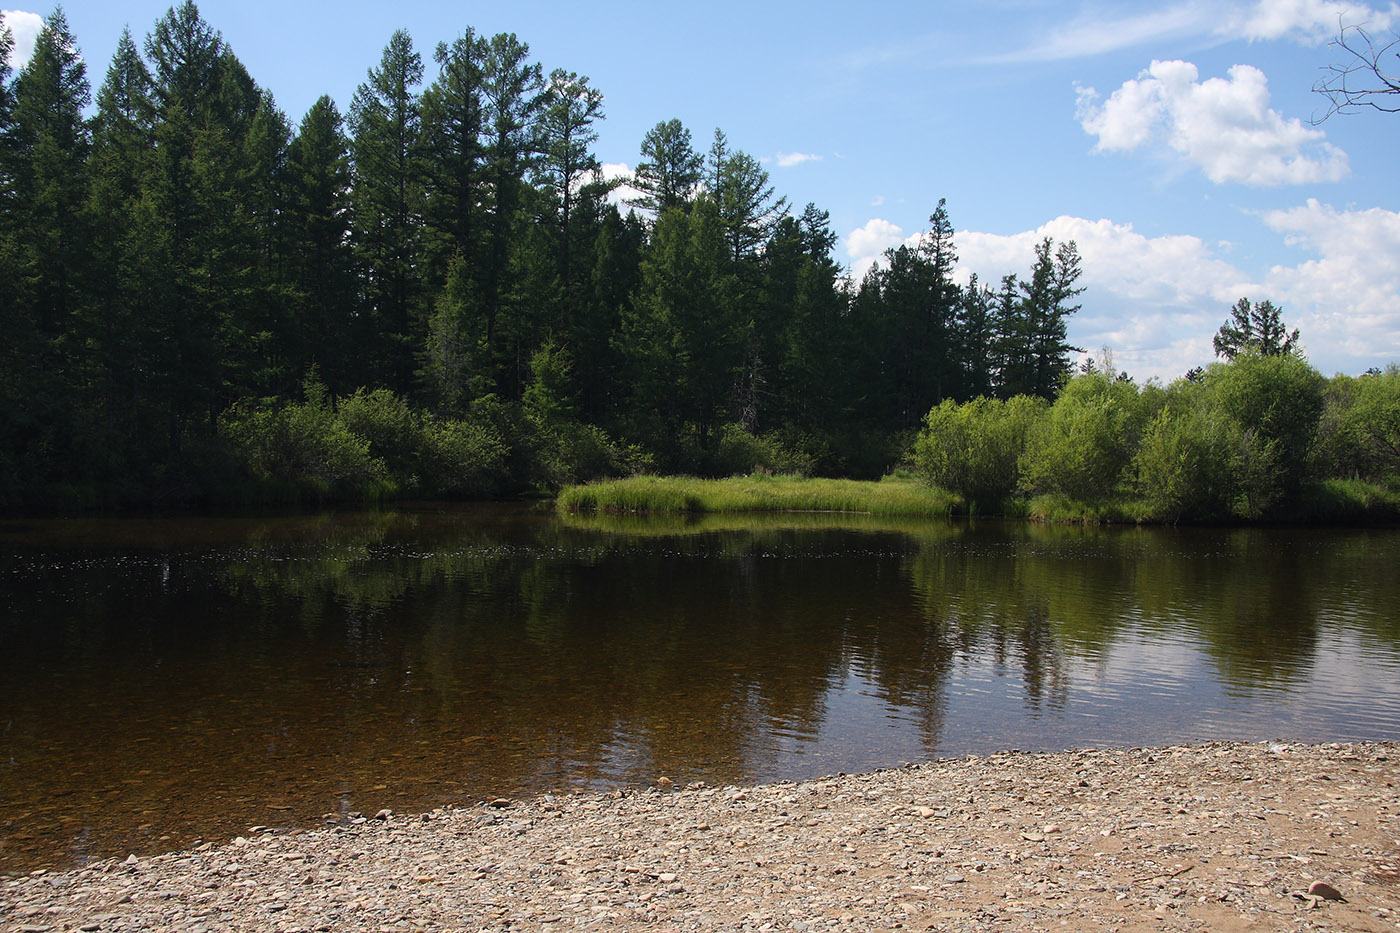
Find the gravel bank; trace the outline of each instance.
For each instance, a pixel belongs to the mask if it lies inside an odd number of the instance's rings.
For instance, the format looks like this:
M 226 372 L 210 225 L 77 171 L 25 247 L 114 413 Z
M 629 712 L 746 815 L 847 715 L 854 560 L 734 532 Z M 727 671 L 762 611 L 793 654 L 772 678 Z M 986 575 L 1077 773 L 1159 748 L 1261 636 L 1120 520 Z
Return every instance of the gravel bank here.
M 252 832 L 225 845 L 0 880 L 0 929 L 22 931 L 220 930 L 341 931 L 779 930 L 1038 930 L 1042 929 L 1395 931 L 1400 928 L 1400 746 L 1390 743 L 1306 745 L 1217 743 L 1199 746 L 1036 754 L 1010 753 L 928 763 L 897 770 L 757 787 L 655 786 L 610 794 L 559 795 L 415 815 L 388 814 L 305 832 Z M 1330 884 L 1345 900 L 1306 895 L 1315 882 Z

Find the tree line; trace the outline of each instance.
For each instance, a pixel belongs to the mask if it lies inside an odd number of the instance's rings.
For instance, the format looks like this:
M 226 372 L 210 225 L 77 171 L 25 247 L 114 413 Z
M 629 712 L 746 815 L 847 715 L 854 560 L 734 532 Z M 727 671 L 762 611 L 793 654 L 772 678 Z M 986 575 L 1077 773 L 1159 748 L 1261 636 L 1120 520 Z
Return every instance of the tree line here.
M 840 266 L 828 213 L 811 204 L 797 212 L 776 192 L 760 160 L 732 146 L 720 130 L 703 152 L 679 120 L 663 120 L 644 136 L 629 203 L 602 176 L 594 149 L 604 98 L 586 77 L 560 67 L 546 72 L 516 35 L 464 33 L 432 49 L 433 75 L 407 32 L 395 32 L 344 112 L 325 95 L 294 125 L 190 0 L 165 13 L 140 43 L 126 30 L 95 95 L 61 8 L 49 16 L 26 66 L 10 73 L 11 32 L 0 29 L 0 499 L 8 507 L 204 499 L 251 486 L 280 495 L 497 494 L 634 469 L 714 473 L 761 468 L 878 476 L 901 455 L 931 405 L 985 395 L 1053 397 L 1071 368 L 1065 321 L 1076 309 L 1080 261 L 1074 243 L 1041 242 L 1027 276 L 958 284 L 951 221 L 941 200 L 918 244 L 899 247 L 858 284 Z

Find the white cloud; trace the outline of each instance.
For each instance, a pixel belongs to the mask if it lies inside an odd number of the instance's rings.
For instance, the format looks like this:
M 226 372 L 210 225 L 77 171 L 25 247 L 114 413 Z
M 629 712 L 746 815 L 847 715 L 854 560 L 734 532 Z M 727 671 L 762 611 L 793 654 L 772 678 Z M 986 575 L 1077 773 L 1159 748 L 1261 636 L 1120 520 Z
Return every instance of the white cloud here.
M 1173 5 L 1115 18 L 1103 15 L 1103 6 L 1092 7 L 1062 26 L 1052 29 L 1030 46 L 980 60 L 985 64 L 997 64 L 1067 60 L 1103 54 L 1172 39 L 1185 39 L 1212 44 L 1239 39 L 1254 41 L 1286 39 L 1316 45 L 1336 35 L 1341 25 L 1362 25 L 1379 30 L 1390 29 L 1400 22 L 1400 6 L 1393 2 L 1384 7 L 1329 0 L 1257 0 L 1252 3 L 1188 0 Z
M 902 227 L 880 218 L 871 218 L 865 225 L 850 232 L 845 239 L 846 251 L 851 260 L 852 277 L 855 282 L 859 283 L 872 266 L 881 258 L 885 250 L 896 247 L 906 240 Z
M 1221 33 L 1236 35 L 1253 40 L 1274 40 L 1285 38 L 1311 43 L 1325 42 L 1337 34 L 1342 25 L 1362 25 L 1376 29 L 1388 29 L 1400 19 L 1400 9 L 1394 2 L 1384 9 L 1349 3 L 1329 2 L 1325 0 L 1260 0 L 1251 7 L 1234 15 L 1219 29 Z
M 1261 214 L 1261 221 L 1290 245 L 1313 254 L 1296 265 L 1272 267 L 1256 278 L 1225 259 L 1231 244 L 1209 243 L 1192 235 L 1145 236 L 1127 224 L 1062 215 L 1033 230 L 1007 235 L 962 230 L 955 234 L 960 282 L 976 271 L 982 283 L 995 289 L 1007 272 L 1025 278 L 1034 262 L 1034 246 L 1048 235 L 1058 243 L 1075 240 L 1082 258 L 1082 308 L 1069 322 L 1069 340 L 1093 353 L 1108 347 L 1119 367 L 1140 379 L 1155 377 L 1168 381 L 1215 359 L 1210 340 L 1240 296 L 1281 304 L 1288 325 L 1300 327 L 1308 357 L 1323 373 L 1360 371 L 1400 359 L 1400 213 L 1384 210 L 1340 211 L 1311 199 L 1304 206 Z M 905 237 L 899 227 L 877 217 L 845 238 L 857 281 L 888 247 L 918 243 L 922 234 Z
M 26 66 L 33 52 L 35 42 L 44 25 L 42 17 L 37 14 L 19 10 L 0 10 L 0 23 L 11 30 L 15 43 L 10 58 L 10 65 L 17 71 Z
M 982 283 L 996 289 L 1003 275 L 1011 273 L 1025 279 L 1034 263 L 1034 246 L 1049 235 L 1057 244 L 1074 239 L 1081 255 L 1082 308 L 1070 321 L 1070 340 L 1094 354 L 1105 347 L 1112 351 L 1117 365 L 1137 378 L 1172 379 L 1212 359 L 1211 336 L 1226 316 L 1229 307 L 1239 296 L 1256 294 L 1259 288 L 1234 266 L 1217 258 L 1202 239 L 1187 235 L 1145 237 L 1128 224 L 1061 216 L 1035 229 L 1010 236 L 966 231 L 955 234 L 961 280 L 976 271 Z
M 621 206 L 627 201 L 642 197 L 642 192 L 628 183 L 633 177 L 633 172 L 626 163 L 603 163 L 600 168 L 601 179 L 605 181 L 615 181 L 620 183 L 609 193 L 608 200 Z
M 1162 9 L 1116 18 L 1103 17 L 1098 10 L 1080 16 L 1058 28 L 1050 30 L 1042 41 L 1030 47 L 983 59 L 985 63 L 993 64 L 1066 60 L 1101 54 L 1133 47 L 1148 41 L 1160 41 L 1167 38 L 1195 35 L 1210 31 L 1211 24 L 1219 21 L 1218 9 L 1209 3 L 1189 2 Z
M 1196 65 L 1182 61 L 1153 61 L 1148 69 L 1116 90 L 1101 107 L 1093 88 L 1079 88 L 1078 117 L 1085 131 L 1097 137 L 1096 151 L 1133 151 L 1160 139 L 1181 157 L 1200 167 L 1213 183 L 1233 182 L 1256 186 L 1338 181 L 1349 173 L 1349 163 L 1345 152 L 1324 141 L 1325 133 L 1271 110 L 1267 78 L 1259 69 L 1244 64 L 1231 67 L 1228 79 L 1212 78 L 1201 83 Z
M 808 161 L 820 161 L 822 156 L 813 154 L 797 153 L 784 153 L 780 151 L 776 155 L 776 160 L 779 167 L 792 167 Z
M 1286 243 L 1318 255 L 1296 266 L 1274 266 L 1266 279 L 1269 290 L 1284 302 L 1286 319 L 1290 308 L 1296 312 L 1306 348 L 1315 363 L 1341 366 L 1349 358 L 1366 363 L 1358 368 L 1400 360 L 1400 213 L 1381 209 L 1340 211 L 1310 198 L 1304 206 L 1265 213 L 1262 218 L 1268 227 L 1286 236 Z

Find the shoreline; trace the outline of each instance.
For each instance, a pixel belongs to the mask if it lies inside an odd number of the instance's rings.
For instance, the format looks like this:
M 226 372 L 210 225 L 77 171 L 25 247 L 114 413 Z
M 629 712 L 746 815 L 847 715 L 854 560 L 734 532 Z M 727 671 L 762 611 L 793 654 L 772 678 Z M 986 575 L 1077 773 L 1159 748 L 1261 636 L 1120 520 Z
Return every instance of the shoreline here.
M 408 816 L 389 813 L 310 831 L 257 832 L 197 849 L 0 878 L 0 929 L 26 933 L 155 929 L 202 931 L 437 930 L 930 930 L 1067 928 L 1392 931 L 1400 929 L 1400 746 L 1393 742 L 1305 744 L 1213 742 L 1200 745 L 999 754 L 935 760 L 898 769 L 773 785 L 674 788 L 663 780 L 647 788 L 505 800 Z M 1311 883 L 1332 885 L 1346 900 L 1307 897 Z

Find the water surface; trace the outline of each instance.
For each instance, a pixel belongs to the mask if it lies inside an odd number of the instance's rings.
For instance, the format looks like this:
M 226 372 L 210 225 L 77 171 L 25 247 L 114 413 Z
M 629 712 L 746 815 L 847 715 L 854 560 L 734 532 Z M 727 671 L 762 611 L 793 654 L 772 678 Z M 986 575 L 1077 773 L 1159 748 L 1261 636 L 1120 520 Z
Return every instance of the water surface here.
M 66 865 L 229 838 L 253 825 L 308 826 L 386 807 L 400 811 L 550 790 L 595 789 L 656 780 L 726 782 L 798 779 L 959 753 L 1235 739 L 1397 739 L 1400 726 L 1400 532 L 1098 528 L 788 515 L 694 520 L 563 519 L 528 506 L 473 505 L 266 519 L 115 519 L 0 524 L 0 872 Z

